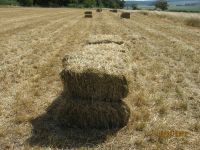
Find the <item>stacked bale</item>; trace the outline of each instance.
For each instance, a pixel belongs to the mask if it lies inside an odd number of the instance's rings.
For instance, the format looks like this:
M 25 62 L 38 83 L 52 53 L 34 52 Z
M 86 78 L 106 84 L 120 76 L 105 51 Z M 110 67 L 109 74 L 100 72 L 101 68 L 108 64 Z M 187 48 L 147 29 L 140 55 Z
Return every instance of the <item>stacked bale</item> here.
M 85 11 L 85 12 L 84 15 L 85 13 L 85 18 L 92 18 L 92 11 Z
M 127 105 L 123 100 L 127 95 L 129 91 L 128 77 L 130 73 L 130 58 L 129 50 L 124 47 L 123 42 L 120 37 L 109 35 L 97 35 L 89 38 L 88 43 L 81 51 L 73 52 L 65 56 L 63 60 L 63 65 L 64 69 L 61 73 L 61 78 L 63 82 L 64 86 L 64 92 L 70 97 L 66 99 L 64 104 L 60 109 L 59 116 L 58 118 L 64 125 L 73 127 L 88 128 L 113 128 L 122 127 L 126 125 L 129 119 L 130 113 L 129 107 Z
M 128 12 L 122 12 L 121 14 L 121 18 L 131 19 L 130 18 L 130 13 Z

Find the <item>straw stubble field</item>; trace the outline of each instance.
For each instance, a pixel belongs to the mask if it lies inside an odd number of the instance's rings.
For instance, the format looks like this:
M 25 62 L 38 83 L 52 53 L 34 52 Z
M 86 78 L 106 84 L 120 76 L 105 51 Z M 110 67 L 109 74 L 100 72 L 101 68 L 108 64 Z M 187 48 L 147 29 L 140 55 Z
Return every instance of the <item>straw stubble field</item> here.
M 17 8 L 0 8 L 0 122 L 0 149 L 45 149 L 68 148 L 125 149 L 198 149 L 200 141 L 200 100 L 200 28 L 188 26 L 182 22 L 167 16 L 167 15 L 139 12 L 131 13 L 131 20 L 120 19 L 119 14 L 110 12 L 106 9 L 101 13 L 97 13 L 93 10 L 93 19 L 83 18 L 84 10 L 73 9 Z M 123 38 L 127 43 L 127 47 L 132 53 L 132 59 L 131 61 L 133 74 L 132 79 L 131 89 L 127 98 L 132 113 L 128 125 L 119 131 L 101 131 L 93 129 L 87 130 L 64 128 L 50 118 L 54 114 L 51 109 L 59 103 L 62 98 L 62 83 L 58 74 L 62 71 L 62 62 L 63 56 L 69 52 L 78 50 L 86 44 L 88 36 L 97 34 L 108 34 L 117 35 Z M 187 132 L 187 136 L 176 137 L 172 136 L 168 137 L 158 133 L 162 131 Z M 178 20 L 182 16 L 178 16 Z

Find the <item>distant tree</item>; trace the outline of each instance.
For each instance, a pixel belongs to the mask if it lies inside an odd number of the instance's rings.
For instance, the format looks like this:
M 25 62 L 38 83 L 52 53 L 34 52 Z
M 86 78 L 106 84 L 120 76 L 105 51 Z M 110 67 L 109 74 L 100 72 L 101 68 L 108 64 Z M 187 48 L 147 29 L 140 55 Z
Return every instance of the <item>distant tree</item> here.
M 34 5 L 44 6 L 46 6 L 44 7 L 49 6 L 50 2 L 49 0 L 34 0 Z
M 103 4 L 104 7 L 111 8 L 124 8 L 125 2 L 124 0 L 101 0 Z
M 79 5 L 79 0 L 72 0 L 69 2 L 75 4 L 76 7 L 80 6 Z
M 101 0 L 96 0 L 96 3 L 97 7 L 101 7 L 99 8 L 103 7 L 103 4 Z
M 131 7 L 132 7 L 132 10 L 137 10 L 138 8 L 137 4 L 133 3 Z
M 32 6 L 33 4 L 33 0 L 19 0 L 17 1 L 21 4 L 19 5 L 26 6 Z
M 158 8 L 162 10 L 167 10 L 168 8 L 168 4 L 167 0 L 157 0 L 155 4 L 156 10 Z
M 54 7 L 67 6 L 71 5 L 69 6 L 77 7 L 81 6 L 88 7 L 93 7 L 97 6 L 100 7 L 117 8 L 124 8 L 125 2 L 125 0 L 17 0 L 19 1 L 21 5 L 26 6 L 36 5 L 46 7 Z
M 125 4 L 125 0 L 118 0 L 118 1 L 120 8 L 124 8 Z
M 84 0 L 84 3 L 83 1 L 84 6 L 88 8 L 88 7 L 92 7 L 96 5 L 96 0 Z

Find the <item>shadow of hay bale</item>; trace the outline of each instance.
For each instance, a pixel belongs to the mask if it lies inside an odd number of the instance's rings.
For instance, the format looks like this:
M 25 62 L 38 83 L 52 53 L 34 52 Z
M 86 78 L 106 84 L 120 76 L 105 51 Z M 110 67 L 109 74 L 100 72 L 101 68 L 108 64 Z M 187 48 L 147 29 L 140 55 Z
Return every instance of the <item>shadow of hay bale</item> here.
M 82 147 L 89 148 L 95 147 L 97 145 L 104 142 L 107 138 L 107 136 L 113 135 L 114 137 L 115 133 L 120 129 L 111 129 L 113 130 L 104 129 L 98 130 L 100 129 L 89 129 L 71 128 L 64 126 L 54 119 L 57 114 L 57 112 L 59 108 L 66 96 L 62 94 L 54 100 L 54 101 L 48 108 L 45 114 L 42 115 L 30 121 L 33 127 L 32 131 L 32 135 L 27 141 L 28 144 L 32 146 L 50 147 L 53 148 L 74 149 Z
M 32 135 L 27 142 L 31 145 L 38 145 L 44 147 L 71 149 L 94 147 L 99 144 L 105 142 L 108 136 L 113 135 L 122 128 L 127 125 L 130 117 L 130 109 L 127 102 L 122 100 L 123 98 L 127 97 L 129 90 L 128 77 L 130 73 L 129 58 L 125 53 L 126 49 L 122 53 L 121 49 L 115 49 L 115 57 L 113 57 L 113 53 L 108 53 L 109 47 L 107 51 L 102 50 L 105 48 L 97 45 L 97 44 L 91 49 L 88 48 L 80 53 L 75 53 L 75 56 L 71 55 L 63 59 L 64 72 L 60 74 L 64 86 L 63 93 L 57 98 L 54 101 L 47 109 L 46 113 L 32 120 L 31 123 L 33 127 L 32 131 Z M 88 56 L 96 56 L 99 60 L 97 63 Z M 96 69 L 96 66 L 104 66 L 101 68 Z M 100 54 L 94 52 L 101 50 Z M 119 62 L 124 65 L 120 67 Z M 107 61 L 106 56 L 110 56 Z

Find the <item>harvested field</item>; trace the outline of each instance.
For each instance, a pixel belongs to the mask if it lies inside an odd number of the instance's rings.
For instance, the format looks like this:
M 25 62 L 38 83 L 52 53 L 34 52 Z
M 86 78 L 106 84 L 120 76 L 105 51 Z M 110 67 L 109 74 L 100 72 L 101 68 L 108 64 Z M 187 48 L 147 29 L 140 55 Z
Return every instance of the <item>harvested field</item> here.
M 100 34 L 98 35 L 90 35 L 87 41 L 88 44 L 104 44 L 111 43 L 118 44 L 120 45 L 124 43 L 124 42 L 120 36 L 115 35 L 103 34 L 104 35 Z M 113 49 L 117 49 L 115 48 L 110 48 Z M 111 46 L 110 44 L 109 46 Z
M 0 149 L 117 149 L 186 149 L 197 150 L 200 146 L 200 126 L 199 126 L 200 114 L 200 28 L 195 25 L 186 24 L 185 19 L 193 16 L 198 19 L 200 14 L 188 14 L 153 12 L 135 12 L 131 14 L 131 19 L 121 19 L 117 13 L 112 13 L 105 9 L 102 13 L 93 12 L 93 19 L 83 19 L 84 9 L 48 8 L 0 8 L 0 110 Z M 123 43 L 130 50 L 131 60 L 132 81 L 128 96 L 123 100 L 130 108 L 131 116 L 128 125 L 117 132 L 112 130 L 107 131 L 95 130 L 84 130 L 64 127 L 57 122 L 54 118 L 57 112 L 63 109 L 58 107 L 63 98 L 62 96 L 62 84 L 59 74 L 63 70 L 62 61 L 65 54 L 73 52 L 81 53 L 81 50 L 88 41 L 89 36 L 98 34 L 117 35 L 128 43 Z M 67 103 L 75 106 L 74 109 L 81 109 L 83 114 L 88 112 L 86 107 L 80 108 L 76 103 Z M 107 56 L 118 58 L 118 52 L 114 50 Z M 173 133 L 177 133 L 178 137 L 172 134 L 162 135 L 163 131 Z M 108 43 L 114 43 L 115 38 L 111 38 Z M 111 111 L 107 113 L 109 115 L 114 112 L 116 107 Z M 70 118 L 71 124 L 78 123 Z M 100 112 L 106 112 L 106 107 Z M 97 41 L 95 45 L 100 45 Z M 124 64 L 120 63 L 118 67 Z M 94 110 L 90 110 L 92 114 Z M 98 104 L 92 104 L 98 106 Z

